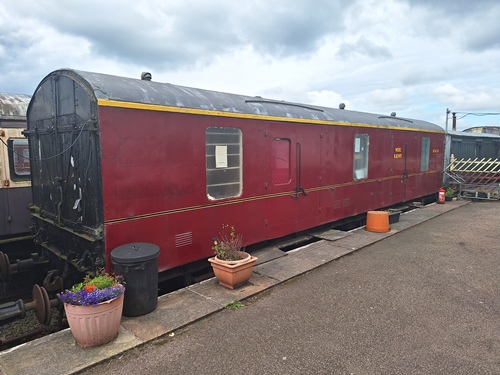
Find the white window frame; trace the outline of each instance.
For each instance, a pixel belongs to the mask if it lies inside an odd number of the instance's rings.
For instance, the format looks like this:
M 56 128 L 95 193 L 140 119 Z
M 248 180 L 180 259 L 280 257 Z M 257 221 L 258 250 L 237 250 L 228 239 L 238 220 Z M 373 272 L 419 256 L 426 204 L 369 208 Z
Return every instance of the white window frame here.
M 422 139 L 421 154 L 421 171 L 427 171 L 429 170 L 430 152 L 430 138 L 428 137 L 423 137 Z
M 243 181 L 243 141 L 242 132 L 240 128 L 218 127 L 213 126 L 206 129 L 206 185 L 207 197 L 211 200 L 217 200 L 238 197 L 242 195 Z
M 369 150 L 369 134 L 356 134 L 354 138 L 353 168 L 353 179 L 356 180 L 364 179 L 368 178 Z

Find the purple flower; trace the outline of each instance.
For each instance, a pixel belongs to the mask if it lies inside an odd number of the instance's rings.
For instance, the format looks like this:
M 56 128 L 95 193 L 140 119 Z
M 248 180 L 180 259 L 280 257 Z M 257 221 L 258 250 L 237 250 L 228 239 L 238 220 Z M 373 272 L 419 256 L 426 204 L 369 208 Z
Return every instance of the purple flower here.
M 67 291 L 59 295 L 60 300 L 64 303 L 75 305 L 87 306 L 94 305 L 107 301 L 120 296 L 124 293 L 125 288 L 121 285 L 117 285 L 112 287 L 103 289 L 95 289 L 90 292 L 84 289 L 79 290 L 75 292 L 71 291 Z

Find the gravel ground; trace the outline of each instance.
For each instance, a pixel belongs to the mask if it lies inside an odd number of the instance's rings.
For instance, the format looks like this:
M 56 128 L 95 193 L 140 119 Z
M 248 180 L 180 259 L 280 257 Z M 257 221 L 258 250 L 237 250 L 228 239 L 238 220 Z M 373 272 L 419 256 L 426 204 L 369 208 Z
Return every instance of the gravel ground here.
M 52 308 L 52 316 L 50 325 L 47 327 L 42 326 L 37 320 L 35 311 L 31 310 L 26 312 L 26 317 L 23 319 L 16 320 L 7 324 L 2 324 L 0 321 L 0 343 L 4 340 L 9 340 L 22 335 L 32 334 L 32 332 L 42 330 L 41 334 L 32 338 L 42 337 L 44 334 L 48 334 L 64 328 L 59 326 L 58 321 L 58 316 L 59 312 L 56 308 Z

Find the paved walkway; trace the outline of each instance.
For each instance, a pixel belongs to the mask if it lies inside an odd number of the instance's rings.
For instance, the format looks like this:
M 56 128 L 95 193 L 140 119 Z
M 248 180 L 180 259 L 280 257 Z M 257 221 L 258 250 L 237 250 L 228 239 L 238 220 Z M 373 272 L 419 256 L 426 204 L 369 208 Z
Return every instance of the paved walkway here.
M 359 230 L 335 241 L 321 241 L 277 259 L 258 265 L 249 285 L 234 291 L 223 289 L 212 279 L 159 298 L 158 308 L 150 314 L 136 318 L 123 318 L 118 338 L 110 344 L 97 348 L 81 349 L 75 345 L 70 332 L 66 330 L 0 354 L 0 367 L 4 374 L 69 374 L 81 371 L 88 374 L 167 374 L 220 374 L 240 372 L 252 374 L 351 374 L 500 374 L 500 309 L 498 264 L 500 264 L 499 238 L 500 204 L 494 203 L 448 202 L 444 205 L 433 205 L 405 214 L 389 233 L 380 234 Z M 224 310 L 224 303 L 242 299 L 245 306 L 235 311 Z

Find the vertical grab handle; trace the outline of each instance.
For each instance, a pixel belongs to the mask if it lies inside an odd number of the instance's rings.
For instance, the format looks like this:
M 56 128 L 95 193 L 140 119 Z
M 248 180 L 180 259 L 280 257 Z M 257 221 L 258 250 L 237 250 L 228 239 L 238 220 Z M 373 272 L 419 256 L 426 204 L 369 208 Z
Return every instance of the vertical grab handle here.
M 298 199 L 300 194 L 302 194 L 305 196 L 309 195 L 301 185 L 301 162 L 302 158 L 301 151 L 301 143 L 297 143 L 297 184 L 296 186 L 294 195 L 294 199 Z

